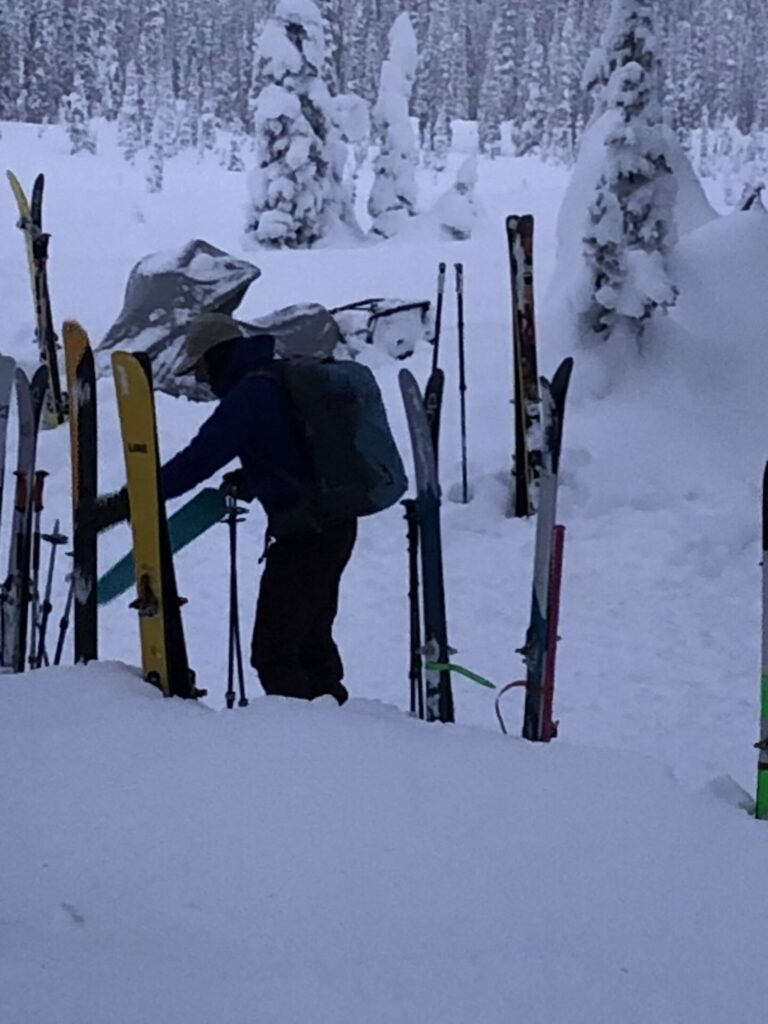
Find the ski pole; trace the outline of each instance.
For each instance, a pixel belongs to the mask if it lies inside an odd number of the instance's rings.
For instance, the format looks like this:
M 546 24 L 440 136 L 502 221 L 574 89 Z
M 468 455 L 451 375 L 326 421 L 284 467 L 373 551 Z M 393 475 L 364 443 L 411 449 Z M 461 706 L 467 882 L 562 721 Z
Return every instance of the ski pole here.
M 31 601 L 29 651 L 29 664 L 30 668 L 38 667 L 36 663 L 37 643 L 37 632 L 39 625 L 39 616 L 40 602 L 39 591 L 41 536 L 41 519 L 43 508 L 43 495 L 45 479 L 48 473 L 42 469 L 35 472 L 31 496 L 31 509 L 33 520 L 33 526 L 31 556 Z
M 64 611 L 59 623 L 59 631 L 53 665 L 58 666 L 61 661 L 65 641 L 69 626 L 72 605 L 74 597 L 75 581 L 73 572 L 69 578 L 69 588 L 65 605 Z
M 226 708 L 233 709 L 235 700 L 234 683 L 235 667 L 237 671 L 239 692 L 238 707 L 248 707 L 248 700 L 245 693 L 244 675 L 240 632 L 237 571 L 237 524 L 242 521 L 244 509 L 238 506 L 235 495 L 227 495 L 226 501 L 227 511 L 227 521 L 229 532 L 230 571 L 230 597 L 228 651 L 228 684 L 226 694 Z
M 455 272 L 458 336 L 459 370 L 460 412 L 461 436 L 462 488 L 462 502 L 466 504 L 469 500 L 467 461 L 466 409 L 465 341 L 464 318 L 463 263 L 456 263 L 454 266 Z
M 438 364 L 439 345 L 441 333 L 442 313 L 443 307 L 446 266 L 445 262 L 440 262 L 438 269 L 437 293 L 435 317 L 435 330 L 433 338 L 432 369 L 433 374 L 437 368 Z
M 42 539 L 51 545 L 45 591 L 40 610 L 40 619 L 37 633 L 38 641 L 34 667 L 38 668 L 49 663 L 49 659 L 46 648 L 46 638 L 48 622 L 52 609 L 51 596 L 57 548 L 67 542 L 67 537 L 60 533 L 60 522 L 57 518 L 54 525 L 53 533 L 42 535 Z
M 410 618 L 410 653 L 409 670 L 410 692 L 410 714 L 417 714 L 419 719 L 424 719 L 424 696 L 423 669 L 421 653 L 421 628 L 419 598 L 419 528 L 417 507 L 414 499 L 407 499 L 402 502 L 404 508 L 407 525 L 408 556 L 409 568 L 409 587 L 408 594 Z

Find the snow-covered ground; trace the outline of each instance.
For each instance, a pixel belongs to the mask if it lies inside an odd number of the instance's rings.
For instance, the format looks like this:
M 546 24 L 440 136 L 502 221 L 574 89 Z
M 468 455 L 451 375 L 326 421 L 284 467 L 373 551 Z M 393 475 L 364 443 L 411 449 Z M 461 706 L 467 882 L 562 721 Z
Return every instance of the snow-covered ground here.
M 578 351 L 566 423 L 560 518 L 568 527 L 556 703 L 561 738 L 544 749 L 499 736 L 490 692 L 456 679 L 457 727 L 427 727 L 396 711 L 408 703 L 405 525 L 397 508 L 361 524 L 359 544 L 344 580 L 337 634 L 353 699 L 344 709 L 254 698 L 248 710 L 224 712 L 227 612 L 226 530 L 215 530 L 177 558 L 191 662 L 211 695 L 207 707 L 164 701 L 122 666 L 94 666 L 2 681 L 0 688 L 0 864 L 0 1014 L 12 1022 L 267 1021 L 496 1022 L 735 1022 L 760 1019 L 765 903 L 762 880 L 768 832 L 738 808 L 739 788 L 753 790 L 759 665 L 759 487 L 768 441 L 761 391 L 766 377 L 768 219 L 760 211 L 712 219 L 681 237 L 676 256 L 680 301 L 662 331 L 663 347 L 608 389 L 604 362 Z M 450 635 L 459 661 L 501 684 L 521 675 L 519 648 L 527 625 L 534 525 L 503 518 L 512 442 L 509 300 L 503 217 L 513 211 L 535 213 L 541 371 L 550 373 L 573 343 L 555 229 L 569 174 L 532 158 L 479 163 L 480 222 L 472 241 L 447 244 L 428 218 L 400 241 L 305 252 L 243 251 L 245 177 L 182 157 L 167 166 L 165 193 L 147 196 L 140 177 L 111 153 L 71 158 L 59 131 L 3 124 L 0 161 L 27 183 L 44 170 L 55 317 L 77 317 L 98 341 L 120 311 L 127 271 L 142 256 L 199 237 L 259 264 L 263 273 L 239 311 L 246 318 L 301 300 L 333 305 L 373 295 L 432 298 L 438 259 L 465 265 L 471 505 L 445 501 L 444 530 Z M 2 351 L 32 360 L 30 288 L 10 189 L 0 188 L 0 276 L 4 304 Z M 442 358 L 448 377 L 441 456 L 445 491 L 460 478 L 455 308 L 448 288 Z M 40 464 L 48 470 L 46 524 L 69 515 L 68 437 L 63 429 L 42 436 Z M 112 381 L 99 384 L 101 489 L 120 486 L 124 475 Z M 135 615 L 120 600 L 102 615 L 102 657 L 135 666 L 139 658 Z M 208 410 L 159 395 L 160 448 L 167 457 L 184 444 Z M 243 527 L 240 567 L 244 618 L 253 612 L 265 522 L 254 507 Z M 393 362 L 381 358 L 375 367 L 407 462 L 410 457 Z M 129 544 L 123 526 L 104 537 L 100 556 L 105 567 Z M 422 203 L 427 207 L 452 181 L 421 170 Z M 515 692 L 504 700 L 508 721 L 516 732 L 522 710 Z M 409 363 L 423 381 L 432 355 L 425 345 Z
M 163 698 L 123 667 L 109 666 L 41 672 L 34 680 L 8 679 L 2 687 L 2 919 L 0 923 L 0 1011 L 12 1024 L 211 1024 L 299 1024 L 506 1024 L 509 1020 L 556 1024 L 723 1024 L 762 1019 L 764 1000 L 758 974 L 763 955 L 765 837 L 757 823 L 710 797 L 690 798 L 659 762 L 560 742 L 544 750 L 475 729 L 430 727 L 372 701 L 353 700 L 342 712 L 325 700 L 311 706 L 267 697 L 245 712 L 230 714 Z

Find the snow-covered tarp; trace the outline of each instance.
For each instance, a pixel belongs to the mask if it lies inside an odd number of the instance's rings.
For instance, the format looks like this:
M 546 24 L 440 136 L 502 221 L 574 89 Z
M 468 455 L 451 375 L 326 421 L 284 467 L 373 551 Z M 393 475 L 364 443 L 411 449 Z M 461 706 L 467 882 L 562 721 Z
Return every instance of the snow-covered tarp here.
M 214 312 L 233 314 L 252 282 L 262 276 L 259 267 L 230 255 L 199 239 L 186 244 L 181 250 L 151 254 L 139 260 L 129 275 L 122 312 L 97 348 L 101 368 L 106 370 L 111 352 L 116 349 L 145 352 L 152 358 L 155 387 L 172 395 L 183 394 L 202 401 L 211 397 L 208 391 L 197 386 L 192 377 L 178 378 L 175 373 L 188 323 L 202 314 Z M 399 360 L 412 355 L 418 341 L 432 339 L 429 300 L 373 298 L 354 302 L 329 310 L 317 303 L 293 304 L 247 322 L 257 331 L 275 335 L 279 356 L 356 357 L 370 344 Z
M 262 273 L 253 263 L 234 257 L 202 240 L 194 239 L 179 250 L 151 254 L 141 259 L 132 269 L 127 283 L 122 311 L 99 345 L 97 352 L 104 354 L 116 349 L 146 352 L 153 361 L 156 377 L 160 379 L 166 376 L 173 364 L 186 329 L 190 321 L 201 314 L 213 312 L 233 313 L 242 300 L 248 288 Z

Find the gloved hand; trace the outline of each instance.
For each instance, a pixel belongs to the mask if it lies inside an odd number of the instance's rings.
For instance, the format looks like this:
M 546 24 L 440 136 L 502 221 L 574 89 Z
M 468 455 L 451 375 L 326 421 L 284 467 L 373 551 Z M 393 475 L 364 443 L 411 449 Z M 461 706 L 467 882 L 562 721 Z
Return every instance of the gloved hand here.
M 131 518 L 127 488 L 123 487 L 118 491 L 109 494 L 101 495 L 97 498 L 93 506 L 93 515 L 97 533 Z
M 226 495 L 242 501 L 251 502 L 255 497 L 248 483 L 245 472 L 242 468 L 225 473 L 219 489 Z

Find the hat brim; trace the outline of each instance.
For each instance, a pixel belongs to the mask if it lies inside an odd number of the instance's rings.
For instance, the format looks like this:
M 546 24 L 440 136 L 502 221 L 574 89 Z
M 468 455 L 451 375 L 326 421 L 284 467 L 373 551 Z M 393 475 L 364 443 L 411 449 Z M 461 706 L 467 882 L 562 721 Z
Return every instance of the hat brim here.
M 230 337 L 220 339 L 198 354 L 192 355 L 187 355 L 179 364 L 173 372 L 173 376 L 186 376 L 192 373 L 197 366 L 207 354 L 215 348 L 230 341 L 234 341 L 246 336 L 254 330 L 250 325 L 240 321 L 233 321 L 240 333 L 231 335 Z

